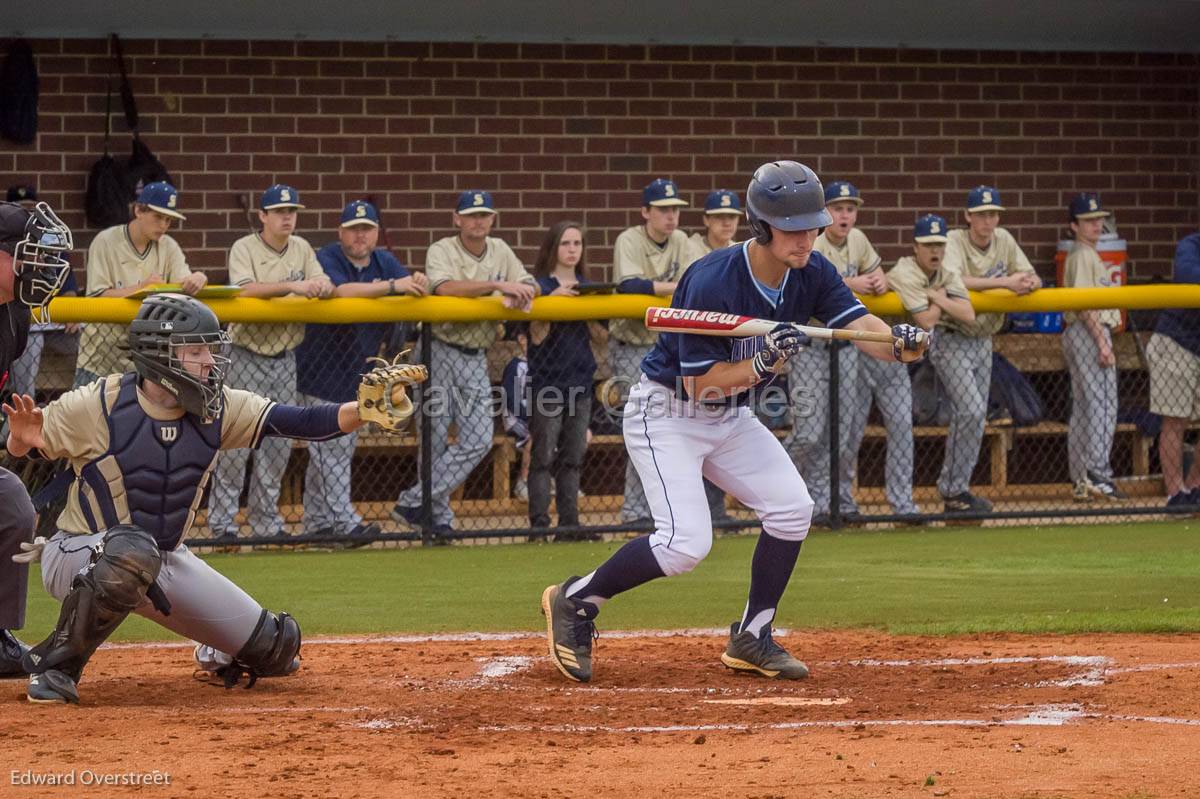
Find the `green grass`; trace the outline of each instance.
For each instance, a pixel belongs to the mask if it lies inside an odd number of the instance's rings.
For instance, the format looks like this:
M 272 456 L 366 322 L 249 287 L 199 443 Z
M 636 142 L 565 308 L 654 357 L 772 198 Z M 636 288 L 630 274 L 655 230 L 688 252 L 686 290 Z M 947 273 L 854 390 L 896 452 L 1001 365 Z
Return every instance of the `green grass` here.
M 806 543 L 776 623 L 781 626 L 812 628 L 874 628 L 902 634 L 951 634 L 999 631 L 1039 633 L 1200 631 L 1200 523 L 1155 523 L 1014 528 L 964 528 L 874 532 L 817 533 Z M 525 630 L 541 629 L 537 598 L 546 584 L 590 571 L 619 546 L 616 542 L 340 552 L 298 552 L 208 556 L 207 561 L 269 608 L 294 613 L 307 635 L 347 633 Z M 616 599 L 603 610 L 601 629 L 720 627 L 741 615 L 755 537 L 718 538 L 709 557 L 693 573 L 649 584 Z M 58 606 L 42 591 L 36 571 L 32 573 L 26 638 L 36 639 L 53 625 Z M 171 637 L 157 626 L 135 616 L 118 629 L 116 640 L 151 640 Z

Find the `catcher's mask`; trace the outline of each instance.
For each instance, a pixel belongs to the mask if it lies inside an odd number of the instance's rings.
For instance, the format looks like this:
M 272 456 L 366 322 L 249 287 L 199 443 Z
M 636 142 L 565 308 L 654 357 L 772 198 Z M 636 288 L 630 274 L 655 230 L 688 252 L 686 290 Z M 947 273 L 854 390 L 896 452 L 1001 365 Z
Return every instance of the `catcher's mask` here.
M 11 254 L 13 258 L 14 292 L 19 301 L 32 309 L 37 309 L 39 320 L 49 321 L 47 307 L 50 301 L 60 291 L 71 267 L 63 255 L 73 249 L 73 239 L 71 231 L 45 202 L 39 202 L 31 210 L 14 203 L 0 203 L 0 249 Z
M 141 380 L 156 383 L 171 393 L 186 412 L 199 416 L 204 424 L 214 421 L 223 409 L 223 385 L 230 361 L 230 341 L 212 310 L 188 295 L 165 293 L 150 296 L 144 300 L 129 328 L 128 341 L 130 357 Z

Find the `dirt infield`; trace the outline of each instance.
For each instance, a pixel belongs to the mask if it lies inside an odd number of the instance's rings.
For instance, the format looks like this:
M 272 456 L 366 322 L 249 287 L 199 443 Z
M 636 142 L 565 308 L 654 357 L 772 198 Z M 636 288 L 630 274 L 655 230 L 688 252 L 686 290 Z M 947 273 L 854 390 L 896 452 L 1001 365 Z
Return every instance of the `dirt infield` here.
M 544 638 L 527 635 L 329 639 L 305 643 L 303 670 L 289 678 L 262 681 L 252 690 L 226 690 L 191 679 L 191 651 L 176 645 L 130 645 L 102 649 L 89 667 L 78 708 L 25 704 L 22 681 L 0 682 L 0 727 L 6 764 L 0 796 L 123 796 L 338 797 L 431 796 L 603 797 L 694 796 L 749 797 L 1194 797 L 1200 795 L 1200 636 L 1113 636 L 917 638 L 858 632 L 796 632 L 780 639 L 814 669 L 809 681 L 774 683 L 726 671 L 717 660 L 725 641 L 713 630 L 683 634 L 608 634 L 598 642 L 595 682 L 584 686 L 564 682 L 545 656 Z M 96 788 L 96 779 L 131 782 L 131 773 L 152 784 Z M 75 779 L 75 788 L 45 781 Z

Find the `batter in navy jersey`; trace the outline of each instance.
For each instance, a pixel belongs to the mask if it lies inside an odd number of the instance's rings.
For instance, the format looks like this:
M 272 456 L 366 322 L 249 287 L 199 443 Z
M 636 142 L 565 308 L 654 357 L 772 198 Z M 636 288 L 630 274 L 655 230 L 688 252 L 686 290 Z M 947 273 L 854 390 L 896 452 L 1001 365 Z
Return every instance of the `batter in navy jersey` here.
M 828 261 L 812 249 L 818 234 L 831 223 L 818 177 L 803 164 L 785 160 L 758 168 L 747 191 L 747 216 L 754 240 L 713 252 L 690 267 L 674 293 L 672 307 L 776 319 L 781 323 L 767 335 L 742 339 L 664 333 L 643 363 L 641 381 L 631 390 L 623 422 L 625 445 L 645 488 L 656 528 L 653 534 L 629 541 L 594 572 L 547 587 L 542 596 L 552 660 L 566 678 L 585 682 L 591 679 L 594 621 L 602 604 L 617 594 L 657 578 L 691 571 L 708 554 L 712 543 L 712 525 L 702 481 L 705 477 L 756 512 L 763 527 L 752 562 L 749 596 L 742 619 L 732 624 L 730 640 L 720 660 L 729 668 L 774 678 L 801 679 L 809 670 L 771 638 L 771 625 L 810 524 L 813 505 L 805 485 L 777 438 L 758 421 L 749 405 L 751 390 L 763 390 L 807 340 L 794 326 L 815 317 L 829 327 L 888 332 L 895 344 L 855 342 L 865 354 L 884 360 L 916 361 L 928 347 L 927 333 L 909 325 L 890 326 L 867 312 Z

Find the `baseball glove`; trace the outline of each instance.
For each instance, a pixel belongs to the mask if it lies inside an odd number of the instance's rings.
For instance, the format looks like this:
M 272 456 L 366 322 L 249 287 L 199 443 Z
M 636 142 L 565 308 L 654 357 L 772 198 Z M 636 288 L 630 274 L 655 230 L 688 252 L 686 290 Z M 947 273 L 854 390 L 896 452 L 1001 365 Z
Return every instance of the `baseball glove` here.
M 388 432 L 399 433 L 404 424 L 414 414 L 414 406 L 407 392 L 407 387 L 424 382 L 429 377 L 425 365 L 399 362 L 408 351 L 400 353 L 392 363 L 380 358 L 372 358 L 381 364 L 363 375 L 357 394 L 359 416 L 366 422 L 374 422 Z

